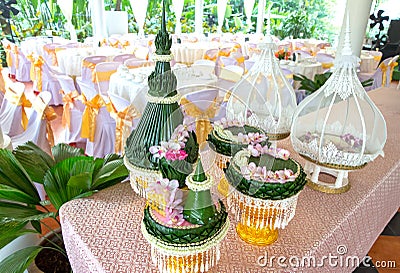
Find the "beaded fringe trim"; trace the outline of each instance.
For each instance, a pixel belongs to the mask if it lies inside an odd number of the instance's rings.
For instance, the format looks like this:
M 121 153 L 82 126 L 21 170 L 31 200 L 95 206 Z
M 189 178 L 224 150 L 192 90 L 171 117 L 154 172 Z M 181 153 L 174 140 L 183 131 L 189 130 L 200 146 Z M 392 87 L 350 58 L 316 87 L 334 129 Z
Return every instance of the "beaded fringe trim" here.
M 157 267 L 161 273 L 189 273 L 206 272 L 215 265 L 216 265 L 220 258 L 220 243 L 227 234 L 230 224 L 228 217 L 227 221 L 220 231 L 214 236 L 202 242 L 184 245 L 172 244 L 167 244 L 149 234 L 143 222 L 142 221 L 141 230 L 145 238 L 151 245 L 151 255 L 152 261 Z
M 177 94 L 171 97 L 158 97 L 152 96 L 148 94 L 146 96 L 147 101 L 151 103 L 164 104 L 171 104 L 175 103 L 179 101 L 181 97 L 181 95 L 182 94 L 178 93 Z
M 130 183 L 132 188 L 139 196 L 147 199 L 147 194 L 146 190 L 149 184 L 152 183 L 156 183 L 158 179 L 159 180 L 162 179 L 162 175 L 160 171 L 155 170 L 151 170 L 142 168 L 132 165 L 126 157 L 124 157 L 124 163 L 127 168 L 130 172 Z
M 248 226 L 263 229 L 261 228 L 267 227 L 273 229 L 284 229 L 292 219 L 294 217 L 299 193 L 283 200 L 265 200 L 251 197 L 243 194 L 234 189 L 228 197 L 228 208 L 233 214 L 236 221 Z
M 153 54 L 152 59 L 153 61 L 168 62 L 172 61 L 174 56 L 172 55 L 174 54 L 166 55 L 161 55 Z

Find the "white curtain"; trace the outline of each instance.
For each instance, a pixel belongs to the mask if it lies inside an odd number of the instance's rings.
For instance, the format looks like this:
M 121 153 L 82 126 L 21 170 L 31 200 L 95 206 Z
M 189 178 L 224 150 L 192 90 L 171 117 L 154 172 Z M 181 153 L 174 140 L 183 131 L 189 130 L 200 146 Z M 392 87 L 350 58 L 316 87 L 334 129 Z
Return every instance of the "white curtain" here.
M 63 14 L 66 18 L 67 22 L 64 28 L 70 32 L 70 36 L 72 41 L 77 41 L 77 37 L 74 26 L 73 26 L 72 22 L 73 4 L 73 0 L 62 0 L 57 2 Z
M 181 34 L 181 25 L 180 18 L 181 18 L 184 5 L 184 0 L 172 0 L 173 9 L 176 17 L 176 21 L 175 32 L 177 34 Z
M 204 0 L 195 0 L 195 33 L 198 34 L 202 34 L 203 32 L 203 14 L 204 4 Z
M 148 0 L 143 0 L 139 1 L 135 0 L 130 0 L 130 2 L 135 19 L 139 26 L 139 36 L 144 36 L 144 27 L 147 11 L 148 4 Z
M 105 22 L 104 17 L 105 19 L 105 15 L 104 0 L 90 0 L 91 20 L 92 20 L 93 32 L 94 42 L 93 46 L 96 47 L 100 41 L 107 37 L 107 31 Z
M 262 34 L 264 22 L 264 18 L 265 10 L 266 0 L 259 0 L 258 9 L 257 23 L 256 32 L 258 34 Z
M 252 26 L 251 22 L 251 18 L 255 2 L 255 0 L 244 0 L 244 6 L 245 14 L 247 18 L 246 22 L 247 28 L 247 29 L 251 29 Z
M 218 33 L 221 33 L 222 31 L 222 26 L 224 22 L 225 14 L 228 0 L 219 0 L 217 1 L 218 9 L 217 7 L 218 25 Z

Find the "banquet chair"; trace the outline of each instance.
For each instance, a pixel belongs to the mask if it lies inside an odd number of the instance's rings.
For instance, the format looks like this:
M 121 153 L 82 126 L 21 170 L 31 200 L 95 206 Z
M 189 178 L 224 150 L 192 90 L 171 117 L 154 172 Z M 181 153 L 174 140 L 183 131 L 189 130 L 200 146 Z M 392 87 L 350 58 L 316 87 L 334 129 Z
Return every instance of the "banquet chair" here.
M 312 57 L 311 53 L 307 51 L 298 49 L 299 50 L 295 50 L 293 53 L 297 55 L 298 59 L 298 61 L 301 61 L 307 58 Z
M 11 137 L 12 144 L 14 148 L 29 141 L 31 141 L 37 145 L 42 149 L 49 154 L 51 154 L 51 147 L 54 146 L 54 136 L 50 122 L 51 121 L 57 118 L 57 116 L 53 108 L 48 105 L 51 100 L 51 93 L 46 91 L 42 91 L 36 98 L 32 103 L 32 107 L 34 110 L 30 116 L 28 125 L 26 130 L 20 134 Z
M 219 50 L 217 49 L 210 49 L 206 50 L 203 56 L 204 61 L 205 60 L 208 60 L 216 62 L 218 55 Z
M 317 53 L 316 56 L 316 61 L 322 64 L 323 73 L 325 73 L 331 70 L 332 66 L 333 68 L 335 58 L 331 55 L 326 53 Z
M 135 57 L 136 55 L 136 58 L 144 60 L 149 60 L 150 51 L 149 47 L 145 46 L 138 46 L 134 52 Z
M 6 54 L 6 63 L 8 68 L 9 74 L 8 72 L 8 77 L 15 79 L 16 71 L 16 58 L 14 52 L 15 44 L 14 44 L 5 38 L 1 40 L 3 48 Z
M 123 63 L 127 60 L 130 59 L 135 58 L 135 55 L 133 54 L 120 54 L 122 55 L 117 55 L 113 58 L 113 62 L 118 62 Z
M 218 77 L 220 75 L 221 71 L 222 68 L 228 66 L 237 66 L 238 64 L 237 60 L 234 58 L 233 57 L 219 56 L 217 59 L 215 71 L 215 73 Z
M 117 62 L 101 62 L 103 63 L 98 63 L 95 68 L 95 73 L 96 83 L 98 87 L 98 89 L 97 89 L 102 95 L 107 96 L 109 87 L 109 83 L 111 75 L 116 72 L 121 63 Z
M 115 153 L 119 154 L 123 154 L 126 141 L 130 134 L 132 129 L 136 128 L 139 120 L 140 114 L 131 102 L 115 94 L 111 93 L 110 92 L 109 97 L 110 102 L 107 106 L 107 110 L 109 111 L 111 117 L 115 120 L 116 124 L 115 131 L 115 140 L 116 138 L 115 147 Z
M 16 64 L 15 79 L 20 82 L 30 82 L 31 80 L 30 72 L 31 70 L 31 63 L 28 59 L 19 48 L 18 46 L 15 46 L 15 51 L 14 49 Z
M 7 75 L 6 75 L 7 73 L 0 63 L 0 106 L 1 106 L 4 96 L 4 95 L 6 91 L 6 86 L 9 84 L 5 82 L 10 80 L 9 79 Z
M 244 72 L 244 68 L 235 65 L 232 65 L 221 68 L 221 70 L 220 74 L 218 77 L 217 86 L 223 89 L 224 90 L 230 90 L 241 78 Z
M 199 60 L 202 61 L 206 61 L 211 63 L 204 63 L 197 61 L 190 67 L 195 71 L 199 71 L 204 75 L 214 74 L 215 76 L 215 66 L 216 66 L 215 62 L 214 62 L 207 60 Z
M 294 82 L 293 76 L 293 72 L 290 70 L 286 68 L 281 68 L 282 71 L 289 83 L 293 86 Z
M 253 66 L 255 62 L 256 61 L 250 60 L 245 60 L 244 63 L 245 71 L 244 69 L 244 74 L 246 74 Z
M 61 46 L 61 44 L 59 43 L 51 43 L 49 44 L 45 44 L 43 47 L 44 52 L 43 57 L 46 61 L 46 62 L 52 66 L 57 66 L 56 48 Z
M 189 120 L 189 123 L 195 122 L 196 126 L 196 130 L 197 142 L 200 144 L 206 141 L 208 135 L 212 129 L 211 123 L 211 119 L 215 118 L 218 112 L 219 108 L 219 100 L 218 102 L 219 94 L 219 90 L 217 88 L 201 90 L 189 93 L 182 97 L 180 101 L 180 104 L 186 119 Z
M 57 75 L 57 78 L 61 86 L 61 93 L 63 97 L 63 105 L 62 124 L 63 130 L 61 134 L 60 142 L 67 143 L 86 143 L 86 139 L 81 138 L 80 134 L 81 132 L 82 114 L 84 110 L 84 106 L 80 100 L 80 95 L 76 89 L 74 82 L 72 78 L 66 75 Z
M 372 57 L 373 55 L 374 61 L 374 68 L 377 68 L 382 58 L 383 54 L 381 51 L 369 51 L 369 53 Z
M 27 56 L 28 60 L 30 60 L 31 64 L 31 70 L 30 72 L 33 83 L 33 90 L 37 92 L 48 91 L 52 94 L 51 99 L 49 105 L 62 105 L 62 96 L 60 93 L 61 87 L 55 75 L 59 73 L 59 72 L 53 70 L 47 63 L 42 56 L 33 56 L 32 54 Z
M 31 112 L 31 108 L 32 104 L 26 97 L 24 92 L 25 90 L 25 84 L 17 82 L 12 82 L 10 79 L 10 82 L 6 83 L 6 90 L 2 104 L 0 108 L 0 123 L 2 127 L 3 133 L 8 135 L 11 137 L 15 135 L 21 134 L 25 130 L 26 130 Z
M 130 69 L 141 67 L 143 67 L 152 66 L 153 62 L 145 60 L 135 58 L 131 58 L 124 61 L 124 65 Z
M 249 58 L 250 58 L 254 55 L 259 55 L 261 54 L 261 50 L 256 43 L 251 43 L 249 42 L 246 44 L 247 48 L 247 53 Z
M 88 56 L 83 59 L 82 64 L 81 76 L 80 79 L 78 76 L 77 81 L 78 79 L 84 82 L 90 83 L 91 82 L 95 82 L 94 70 L 96 65 L 99 63 L 108 61 L 106 56 Z
M 395 66 L 396 66 L 397 62 L 399 56 L 397 54 L 397 56 L 388 58 L 383 61 L 382 62 L 374 73 L 370 78 L 374 80 L 372 86 L 366 87 L 365 88 L 366 91 L 372 90 L 376 89 L 380 87 L 388 87 L 390 84 L 392 80 L 393 71 Z M 361 77 L 360 80 L 362 81 L 367 80 Z
M 87 139 L 85 153 L 90 156 L 99 157 L 103 157 L 107 154 L 114 153 L 115 149 L 114 147 L 115 143 L 115 134 L 116 122 L 110 115 L 106 108 L 106 103 L 102 95 L 100 94 L 89 85 L 85 83 L 81 83 L 82 101 L 85 107 L 82 117 L 81 137 Z

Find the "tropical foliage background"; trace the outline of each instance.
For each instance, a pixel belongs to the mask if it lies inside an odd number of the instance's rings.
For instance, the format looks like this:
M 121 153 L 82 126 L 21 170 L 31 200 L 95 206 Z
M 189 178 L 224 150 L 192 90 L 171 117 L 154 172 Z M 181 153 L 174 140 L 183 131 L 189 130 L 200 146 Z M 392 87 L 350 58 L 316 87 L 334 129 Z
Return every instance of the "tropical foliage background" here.
M 335 16 L 335 6 L 343 0 L 266 0 L 266 8 L 273 2 L 272 14 L 285 17 L 272 19 L 272 28 L 273 34 L 281 38 L 289 36 L 296 38 L 318 38 L 333 42 L 337 31 L 333 23 Z M 68 37 L 69 33 L 65 30 L 64 25 L 66 21 L 56 1 L 64 0 L 14 0 L 15 4 L 11 5 L 20 12 L 16 15 L 11 15 L 11 19 L 4 19 L 4 14 L 0 14 L 0 21 L 2 28 L 2 37 L 13 38 L 18 42 L 26 37 L 41 35 L 56 35 Z M 247 19 L 244 12 L 243 0 L 229 0 L 226 11 L 223 32 L 249 32 L 245 23 Z M 89 1 L 74 1 L 74 15 L 72 21 L 75 27 L 79 41 L 81 41 L 92 34 L 89 5 Z M 161 14 L 161 0 L 149 0 L 145 29 L 145 33 L 152 34 L 156 33 Z M 104 0 L 106 10 L 124 10 L 128 12 L 129 18 L 129 32 L 137 33 L 138 29 L 129 0 Z M 205 10 L 204 31 L 212 33 L 217 31 L 217 0 L 204 0 Z M 185 0 L 184 8 L 181 20 L 183 33 L 189 33 L 194 31 L 195 6 L 195 0 Z M 168 13 L 168 30 L 173 33 L 175 25 L 175 15 L 169 8 Z M 258 1 L 256 1 L 251 19 L 253 26 L 249 31 L 254 33 L 258 9 Z M 377 10 L 382 5 L 390 0 L 374 0 L 372 9 Z M 0 0 L 0 4 L 10 2 L 9 0 Z M 172 5 L 172 0 L 166 0 L 167 4 Z

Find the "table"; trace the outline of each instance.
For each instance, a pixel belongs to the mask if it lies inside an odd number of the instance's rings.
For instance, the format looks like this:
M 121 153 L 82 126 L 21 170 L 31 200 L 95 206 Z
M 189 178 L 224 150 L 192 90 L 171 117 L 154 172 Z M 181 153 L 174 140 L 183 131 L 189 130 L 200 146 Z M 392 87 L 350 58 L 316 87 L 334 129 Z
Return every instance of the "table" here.
M 289 262 L 296 263 L 296 259 L 313 259 L 320 263 L 323 256 L 338 256 L 337 261 L 342 260 L 344 265 L 347 258 L 353 257 L 361 260 L 371 247 L 383 229 L 399 208 L 400 185 L 399 181 L 400 171 L 400 148 L 397 144 L 397 137 L 400 131 L 399 118 L 400 93 L 394 89 L 382 88 L 368 93 L 386 118 L 388 130 L 388 139 L 384 150 L 386 158 L 378 158 L 363 169 L 349 174 L 352 187 L 348 192 L 338 195 L 331 195 L 315 191 L 307 187 L 300 193 L 296 214 L 294 218 L 285 229 L 280 231 L 278 239 L 274 244 L 268 247 L 257 247 L 249 245 L 239 239 L 234 229 L 233 220 L 229 232 L 221 246 L 221 262 L 209 272 L 244 272 L 248 273 L 275 272 L 287 272 L 296 270 Z M 150 246 L 144 239 L 140 231 L 140 225 L 145 201 L 134 194 L 128 183 L 123 183 L 100 192 L 89 198 L 74 200 L 67 203 L 59 210 L 65 244 L 74 273 L 86 272 L 158 272 L 152 264 L 150 256 Z M 315 267 L 299 269 L 305 272 L 352 272 L 357 265 L 350 262 L 349 266 L 329 266 L 328 260 L 325 258 L 325 268 Z M 258 261 L 262 264 L 275 255 L 275 263 L 273 267 L 258 265 Z M 277 263 L 278 257 L 288 268 L 282 268 Z M 287 139 L 279 145 L 288 147 L 290 143 Z M 303 164 L 296 153 L 291 155 Z M 347 252 L 340 256 L 338 252 Z
M 296 63 L 292 61 L 281 61 L 280 63 L 280 67 L 283 68 L 289 69 L 294 74 L 299 74 L 303 75 L 312 80 L 314 80 L 315 75 L 318 74 L 322 74 L 323 72 L 322 64 L 318 62 L 307 62 L 309 61 L 300 62 Z M 295 81 L 293 85 L 294 89 L 298 89 L 300 85 L 300 82 L 296 81 Z
M 78 77 L 76 76 L 81 76 L 82 62 L 83 59 L 88 56 L 92 56 L 96 55 L 101 56 L 106 56 L 108 61 L 112 61 L 113 57 L 124 52 L 120 49 L 109 47 L 91 48 L 93 47 L 84 47 L 82 48 L 69 48 L 57 51 L 56 52 L 57 59 L 60 70 L 64 73 L 68 75 Z
M 123 72 L 117 72 L 110 76 L 109 92 L 116 94 L 135 104 L 135 105 L 140 112 L 144 107 L 146 103 L 144 93 L 145 95 L 148 89 L 147 80 L 148 76 L 154 71 L 154 67 L 141 67 L 139 68 L 129 69 L 129 75 Z M 203 76 L 202 71 L 198 71 L 192 68 L 184 67 L 186 68 L 177 68 L 173 70 L 177 79 L 177 90 L 183 95 L 187 93 L 203 89 L 207 86 L 216 86 L 217 78 L 214 74 L 204 75 Z

